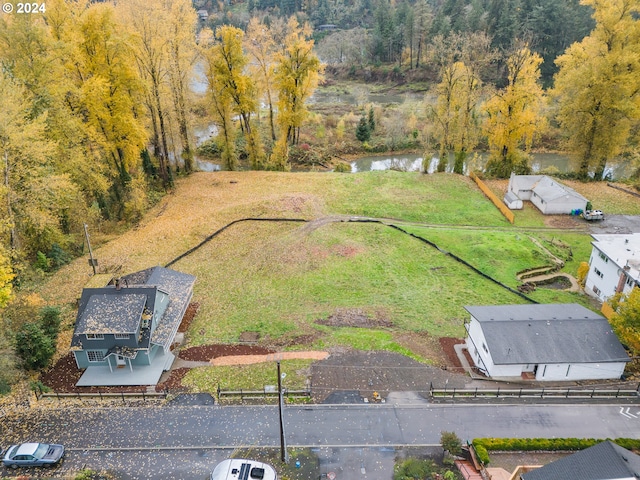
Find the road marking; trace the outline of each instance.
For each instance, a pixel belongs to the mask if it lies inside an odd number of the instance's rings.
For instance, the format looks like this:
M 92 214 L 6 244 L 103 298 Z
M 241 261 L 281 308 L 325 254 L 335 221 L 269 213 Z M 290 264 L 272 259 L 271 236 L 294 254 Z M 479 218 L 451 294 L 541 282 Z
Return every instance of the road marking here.
M 630 407 L 620 407 L 620 414 L 628 418 L 633 419 L 637 419 L 638 417 L 630 412 Z

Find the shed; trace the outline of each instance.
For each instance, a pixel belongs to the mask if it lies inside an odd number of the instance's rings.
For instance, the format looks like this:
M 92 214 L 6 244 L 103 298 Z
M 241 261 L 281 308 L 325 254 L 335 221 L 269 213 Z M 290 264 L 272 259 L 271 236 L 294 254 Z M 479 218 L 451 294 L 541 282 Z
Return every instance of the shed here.
M 519 210 L 523 208 L 523 202 L 514 192 L 508 191 L 505 195 L 503 200 L 509 209 L 514 210 Z

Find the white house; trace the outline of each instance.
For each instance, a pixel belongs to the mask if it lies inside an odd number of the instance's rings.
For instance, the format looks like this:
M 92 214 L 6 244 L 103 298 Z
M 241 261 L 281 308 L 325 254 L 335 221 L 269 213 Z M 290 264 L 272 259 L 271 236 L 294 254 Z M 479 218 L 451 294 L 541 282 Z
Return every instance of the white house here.
M 578 304 L 478 306 L 464 307 L 472 315 L 466 327 L 468 333 L 466 344 L 470 355 L 478 369 L 491 378 L 531 378 L 540 381 L 571 381 L 593 379 L 617 379 L 621 377 L 629 357 L 605 318 Z
M 512 172 L 509 182 L 508 191 L 513 193 L 522 200 L 529 200 L 544 214 L 570 214 L 576 210 L 585 210 L 588 200 L 574 190 L 552 178 L 545 175 L 516 175 Z
M 626 293 L 630 292 L 634 286 L 640 286 L 640 232 L 631 234 L 604 234 L 592 235 L 592 252 L 589 262 L 590 268 L 585 283 L 585 292 L 603 301 L 619 292 Z

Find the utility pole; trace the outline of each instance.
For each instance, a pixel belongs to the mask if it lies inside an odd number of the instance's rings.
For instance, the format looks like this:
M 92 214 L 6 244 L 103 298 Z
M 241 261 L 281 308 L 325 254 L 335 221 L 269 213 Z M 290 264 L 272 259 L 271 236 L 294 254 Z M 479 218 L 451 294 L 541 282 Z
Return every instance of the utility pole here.
M 84 224 L 84 228 L 85 236 L 87 243 L 90 256 L 89 262 L 92 267 L 93 271 L 93 274 L 96 275 L 96 267 L 97 261 L 94 259 L 90 243 L 87 224 Z
M 280 431 L 281 453 L 281 461 L 284 463 L 288 463 L 288 454 L 286 446 L 284 427 L 283 416 L 283 399 L 281 379 L 280 361 L 277 361 L 278 390 L 279 406 L 279 419 Z

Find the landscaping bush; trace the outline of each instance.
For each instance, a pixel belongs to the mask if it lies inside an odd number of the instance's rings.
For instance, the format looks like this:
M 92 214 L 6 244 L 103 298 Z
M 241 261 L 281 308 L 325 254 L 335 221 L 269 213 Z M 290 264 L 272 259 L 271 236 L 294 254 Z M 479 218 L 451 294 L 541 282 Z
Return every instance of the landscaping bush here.
M 482 445 L 478 444 L 478 445 L 474 444 L 474 448 L 478 459 L 482 464 L 486 466 L 490 464 L 490 459 L 486 448 Z
M 452 455 L 457 456 L 461 455 L 462 451 L 461 446 L 461 441 L 459 437 L 453 432 L 442 431 L 441 433 L 440 442 L 444 450 L 448 451 Z
M 422 460 L 414 458 L 409 458 L 395 466 L 393 480 L 419 480 L 430 477 L 432 473 L 437 471 L 435 463 L 431 460 Z
M 40 325 L 35 323 L 26 323 L 19 332 L 15 336 L 16 345 L 15 349 L 18 356 L 22 361 L 24 367 L 28 370 L 37 370 L 46 367 L 55 352 L 55 345 L 53 339 L 47 335 L 45 333 Z

